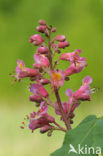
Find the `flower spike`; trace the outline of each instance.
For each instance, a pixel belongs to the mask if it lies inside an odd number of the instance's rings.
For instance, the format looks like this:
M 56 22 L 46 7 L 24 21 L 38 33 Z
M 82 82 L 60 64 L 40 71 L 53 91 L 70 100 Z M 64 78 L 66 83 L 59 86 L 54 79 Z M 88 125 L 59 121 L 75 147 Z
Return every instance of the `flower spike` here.
M 65 48 L 70 46 L 70 43 L 66 40 L 66 36 L 62 35 L 57 35 L 52 38 L 51 34 L 55 32 L 56 32 L 56 28 L 51 25 L 47 25 L 47 22 L 44 20 L 39 20 L 39 24 L 36 28 L 36 30 L 41 34 L 35 34 L 30 37 L 30 43 L 37 47 L 34 54 L 34 60 L 33 69 L 31 68 L 27 68 L 22 60 L 18 60 L 16 69 L 15 72 L 17 73 L 10 76 L 15 77 L 14 81 L 18 80 L 19 81 L 23 78 L 29 77 L 30 81 L 30 88 L 29 90 L 31 94 L 28 99 L 37 105 L 34 106 L 36 106 L 38 110 L 36 111 L 34 110 L 29 116 L 27 115 L 24 120 L 29 122 L 28 123 L 28 128 L 33 131 L 37 129 L 39 129 L 41 134 L 42 133 L 47 133 L 48 137 L 49 136 L 56 130 L 60 130 L 64 132 L 65 132 L 71 129 L 71 124 L 73 124 L 73 119 L 75 116 L 75 109 L 77 109 L 82 102 L 83 101 L 90 101 L 91 97 L 90 96 L 94 89 L 89 88 L 91 83 L 92 83 L 92 79 L 91 76 L 87 76 L 82 80 L 82 84 L 79 89 L 74 92 L 73 91 L 73 90 L 68 88 L 66 91 L 66 95 L 65 94 L 63 89 L 62 88 L 66 82 L 68 87 L 73 74 L 77 74 L 81 72 L 87 65 L 87 59 L 79 55 L 83 54 L 81 49 L 76 49 L 72 52 L 67 52 L 65 53 L 61 51 L 65 50 Z M 50 106 L 53 110 L 54 109 L 56 115 L 59 116 L 61 121 L 64 122 L 65 128 L 58 124 L 53 116 L 48 114 L 47 112 Z M 60 94 L 61 92 L 62 96 L 68 96 L 68 101 L 62 101 Z M 60 61 L 64 61 L 63 69 L 61 69 L 59 65 Z M 21 129 L 24 129 L 26 124 L 25 122 L 22 122 Z M 65 70 L 65 62 L 66 64 L 68 60 L 69 65 Z M 52 94 L 56 97 L 51 99 L 51 95 Z M 55 55 L 57 55 L 56 60 L 55 59 Z

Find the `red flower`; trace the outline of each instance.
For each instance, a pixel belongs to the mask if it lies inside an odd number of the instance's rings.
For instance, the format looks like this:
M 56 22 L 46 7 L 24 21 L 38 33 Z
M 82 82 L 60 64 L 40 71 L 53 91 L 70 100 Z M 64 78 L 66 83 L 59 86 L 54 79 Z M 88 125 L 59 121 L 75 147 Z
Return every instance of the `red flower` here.
M 51 129 L 46 127 L 51 127 L 50 124 L 50 123 L 54 123 L 55 119 L 49 115 L 48 116 L 47 111 L 48 107 L 45 105 L 44 104 L 42 101 L 40 108 L 40 109 L 36 114 L 35 112 L 31 113 L 30 124 L 29 122 L 29 127 L 32 131 L 38 128 L 42 128 L 41 131 L 44 131 L 45 128 L 45 132 L 48 128 L 48 130 Z
M 55 87 L 54 86 L 58 87 L 63 86 L 64 82 L 64 72 L 61 70 L 57 70 L 59 71 L 54 70 L 53 72 L 52 70 L 50 74 L 51 78 L 51 87 Z
M 41 45 L 44 41 L 44 40 L 40 35 L 36 34 L 37 35 L 32 35 L 30 38 L 30 43 L 32 43 L 36 46 Z
M 17 80 L 18 78 L 20 81 L 21 78 L 28 77 L 34 77 L 40 74 L 39 73 L 36 69 L 33 69 L 25 67 L 25 65 L 23 61 L 19 60 L 17 62 L 16 72 L 17 76 Z
M 37 64 L 41 66 L 48 67 L 49 66 L 49 62 L 48 58 L 43 55 L 35 54 L 34 55 L 34 59 L 36 63 Z
M 45 88 L 41 85 L 37 84 L 31 84 L 30 91 L 35 94 L 37 94 L 43 97 L 47 98 L 49 95 Z

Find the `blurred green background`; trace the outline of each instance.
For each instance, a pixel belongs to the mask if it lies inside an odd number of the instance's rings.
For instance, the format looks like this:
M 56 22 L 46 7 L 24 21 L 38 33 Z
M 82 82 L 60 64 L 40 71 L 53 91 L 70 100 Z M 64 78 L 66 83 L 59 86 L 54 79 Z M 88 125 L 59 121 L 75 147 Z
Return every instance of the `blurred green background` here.
M 23 60 L 30 67 L 32 67 L 33 61 L 33 55 L 37 49 L 28 42 L 29 36 L 36 33 L 35 28 L 37 25 L 39 19 L 43 19 L 47 21 L 48 24 L 51 24 L 57 28 L 57 34 L 62 34 L 66 35 L 67 39 L 71 44 L 71 46 L 65 50 L 65 52 L 72 51 L 75 49 L 79 48 L 83 50 L 82 56 L 86 57 L 88 61 L 88 67 L 80 73 L 71 77 L 71 81 L 66 83 L 60 92 L 61 94 L 62 100 L 68 100 L 65 94 L 65 89 L 69 88 L 73 88 L 74 92 L 81 84 L 81 79 L 87 75 L 91 75 L 93 78 L 93 82 L 92 87 L 96 87 L 99 88 L 97 92 L 92 95 L 92 102 L 84 102 L 76 111 L 76 118 L 73 120 L 75 121 L 73 127 L 75 127 L 86 115 L 91 114 L 95 114 L 99 116 L 103 115 L 103 49 L 103 0 L 51 0 L 53 1 L 45 0 L 6 0 L 0 0 L 0 76 L 0 141 L 0 156 L 49 156 L 49 154 L 61 146 L 64 137 L 64 133 L 60 132 L 54 132 L 52 137 L 47 137 L 46 134 L 40 135 L 38 130 L 32 134 L 28 129 L 22 130 L 19 127 L 25 115 L 31 113 L 35 108 L 35 104 L 31 103 L 28 99 L 29 95 L 28 86 L 29 88 L 28 81 L 24 80 L 20 83 L 15 83 L 12 88 L 10 85 L 13 79 L 9 76 L 9 73 L 13 72 L 16 66 L 17 59 L 19 58 Z M 68 66 L 67 62 L 64 62 L 59 65 L 64 68 Z M 53 114 L 52 108 L 48 111 Z

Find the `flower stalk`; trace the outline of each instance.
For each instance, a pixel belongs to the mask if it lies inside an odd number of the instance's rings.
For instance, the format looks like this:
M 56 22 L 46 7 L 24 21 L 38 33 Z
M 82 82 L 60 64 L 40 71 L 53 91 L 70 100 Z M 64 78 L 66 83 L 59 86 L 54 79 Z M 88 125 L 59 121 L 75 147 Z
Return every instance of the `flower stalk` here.
M 67 119 L 64 111 L 63 110 L 61 100 L 59 94 L 59 93 L 56 87 L 54 89 L 56 98 L 57 98 L 58 105 L 62 116 L 63 120 L 64 121 L 67 128 L 67 130 L 71 129 L 68 119 Z

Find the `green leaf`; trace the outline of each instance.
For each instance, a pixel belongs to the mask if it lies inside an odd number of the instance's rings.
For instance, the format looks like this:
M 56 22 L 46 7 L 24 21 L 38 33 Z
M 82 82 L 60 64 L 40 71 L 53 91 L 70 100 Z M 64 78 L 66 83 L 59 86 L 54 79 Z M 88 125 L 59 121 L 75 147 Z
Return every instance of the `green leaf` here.
M 77 127 L 67 132 L 65 136 L 64 142 L 62 147 L 50 155 L 53 156 L 80 156 L 85 154 L 85 156 L 97 156 L 98 153 L 101 149 L 102 154 L 103 152 L 103 118 L 99 118 L 99 120 L 95 115 L 91 115 L 87 117 L 77 126 Z M 70 152 L 69 150 L 74 148 L 75 152 Z M 83 149 L 83 154 L 79 149 L 79 145 L 81 150 L 82 147 Z M 92 148 L 92 149 L 89 148 L 93 147 Z M 78 153 L 75 153 L 76 152 Z

